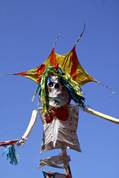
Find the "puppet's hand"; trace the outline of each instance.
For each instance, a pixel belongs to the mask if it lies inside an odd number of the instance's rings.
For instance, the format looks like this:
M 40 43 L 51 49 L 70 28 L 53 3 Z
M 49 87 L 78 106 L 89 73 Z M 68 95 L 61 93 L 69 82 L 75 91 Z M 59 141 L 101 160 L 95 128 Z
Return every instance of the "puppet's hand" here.
M 24 143 L 25 143 L 27 139 L 26 138 L 22 138 L 18 141 L 17 145 L 20 146 L 24 145 Z

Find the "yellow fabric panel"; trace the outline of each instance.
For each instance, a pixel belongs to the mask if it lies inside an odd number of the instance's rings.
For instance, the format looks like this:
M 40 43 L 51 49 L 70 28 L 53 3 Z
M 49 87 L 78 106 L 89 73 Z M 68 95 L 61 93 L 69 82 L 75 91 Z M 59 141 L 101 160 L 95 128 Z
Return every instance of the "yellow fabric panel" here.
M 95 81 L 95 79 L 92 79 L 94 78 L 90 76 L 83 68 L 79 62 L 76 54 L 75 48 L 72 49 L 72 50 L 65 55 L 60 55 L 56 53 L 55 52 L 56 56 L 56 59 L 59 65 L 64 72 L 65 74 L 69 74 L 72 78 L 74 80 L 79 83 L 80 87 L 81 86 L 86 83 L 93 81 Z
M 70 75 L 72 79 L 78 83 L 81 86 L 89 82 L 96 82 L 96 80 L 85 71 L 79 62 L 77 56 L 75 48 L 75 46 L 72 50 L 67 53 L 63 55 L 61 55 L 55 52 L 55 49 L 53 48 L 49 56 L 44 62 L 43 64 L 37 67 L 24 72 L 18 73 L 14 75 L 20 75 L 28 78 L 34 81 L 39 84 L 43 73 L 46 68 L 46 67 L 50 66 L 54 66 L 58 64 L 59 66 L 66 75 Z

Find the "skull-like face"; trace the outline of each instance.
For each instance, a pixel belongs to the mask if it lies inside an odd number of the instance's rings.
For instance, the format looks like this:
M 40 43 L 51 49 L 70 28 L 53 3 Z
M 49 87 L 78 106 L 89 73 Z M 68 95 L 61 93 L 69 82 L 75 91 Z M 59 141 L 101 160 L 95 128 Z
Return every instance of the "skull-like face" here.
M 70 98 L 69 94 L 63 85 L 61 84 L 60 80 L 61 79 L 56 76 L 50 76 L 47 81 L 48 94 L 49 100 L 49 105 L 54 106 L 60 106 L 58 107 L 68 104 L 70 102 Z

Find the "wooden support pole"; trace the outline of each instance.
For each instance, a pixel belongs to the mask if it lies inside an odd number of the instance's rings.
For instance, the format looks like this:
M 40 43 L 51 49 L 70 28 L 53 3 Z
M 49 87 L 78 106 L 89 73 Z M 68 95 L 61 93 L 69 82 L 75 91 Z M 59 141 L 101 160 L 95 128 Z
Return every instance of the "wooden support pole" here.
M 66 158 L 67 158 L 67 152 L 65 148 L 62 148 L 62 150 L 63 160 L 65 173 L 67 177 L 66 178 L 72 178 L 72 175 L 70 165 Z M 69 176 L 70 177 L 68 177 L 68 176 Z

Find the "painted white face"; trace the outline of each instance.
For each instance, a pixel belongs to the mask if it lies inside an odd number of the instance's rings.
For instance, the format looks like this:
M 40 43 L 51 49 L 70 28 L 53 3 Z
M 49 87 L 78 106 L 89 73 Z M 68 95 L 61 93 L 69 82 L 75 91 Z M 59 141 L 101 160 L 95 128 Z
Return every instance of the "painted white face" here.
M 60 79 L 56 76 L 50 76 L 48 79 L 47 83 L 48 93 L 49 101 L 49 105 L 54 106 L 58 106 L 56 107 L 60 106 L 58 107 L 65 105 L 69 103 L 70 99 L 70 97 L 67 91 L 63 85 L 61 84 Z

